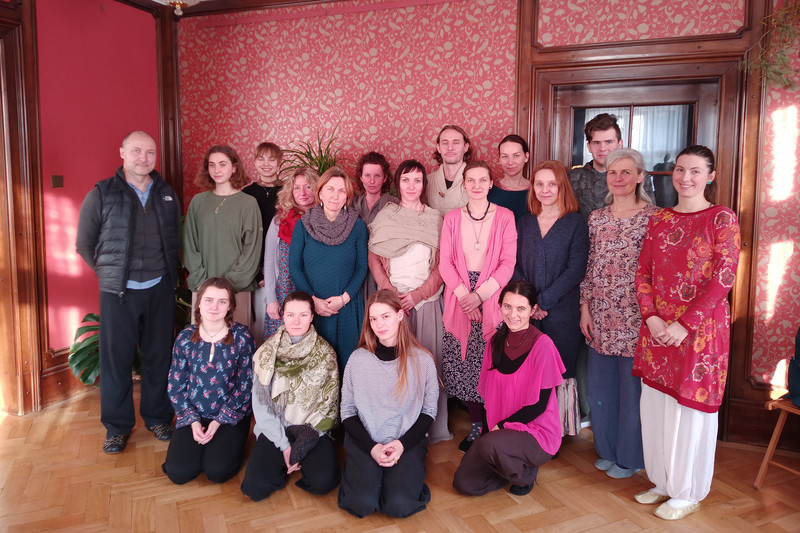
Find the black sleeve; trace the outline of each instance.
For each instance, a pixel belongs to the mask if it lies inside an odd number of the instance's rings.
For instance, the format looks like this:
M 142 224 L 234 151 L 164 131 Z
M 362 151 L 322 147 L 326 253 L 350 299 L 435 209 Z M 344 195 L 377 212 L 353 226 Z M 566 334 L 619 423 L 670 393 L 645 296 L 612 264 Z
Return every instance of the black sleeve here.
M 398 439 L 403 446 L 404 450 L 408 449 L 420 442 L 433 422 L 433 418 L 426 414 L 421 413 L 418 418 L 405 434 Z
M 358 416 L 356 415 L 341 421 L 344 429 L 354 441 L 358 447 L 368 454 L 370 454 L 373 447 L 377 444 L 371 437 Z
M 95 270 L 95 250 L 99 239 L 102 222 L 101 201 L 99 190 L 97 187 L 93 187 L 91 191 L 86 196 L 81 206 L 79 214 L 76 245 L 76 251 L 83 259 L 92 270 Z
M 540 393 L 540 397 L 537 403 L 523 407 L 513 414 L 498 423 L 498 427 L 503 428 L 505 423 L 510 422 L 518 422 L 526 424 L 532 421 L 539 416 L 545 411 L 552 389 L 541 389 Z

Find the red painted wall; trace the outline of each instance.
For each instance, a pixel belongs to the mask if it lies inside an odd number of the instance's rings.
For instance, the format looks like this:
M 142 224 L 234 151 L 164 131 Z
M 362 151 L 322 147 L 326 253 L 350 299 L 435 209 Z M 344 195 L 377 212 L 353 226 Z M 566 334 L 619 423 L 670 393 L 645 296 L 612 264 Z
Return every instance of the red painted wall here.
M 42 164 L 44 184 L 44 212 L 47 271 L 49 328 L 49 344 L 54 350 L 71 345 L 74 329 L 87 312 L 98 312 L 98 292 L 96 278 L 75 251 L 78 212 L 86 194 L 97 181 L 111 176 L 120 164 L 119 147 L 125 134 L 133 129 L 143 129 L 156 136 L 158 132 L 158 116 L 155 21 L 150 14 L 111 0 L 36 0 L 37 20 Z M 63 175 L 64 188 L 52 188 L 51 175 Z

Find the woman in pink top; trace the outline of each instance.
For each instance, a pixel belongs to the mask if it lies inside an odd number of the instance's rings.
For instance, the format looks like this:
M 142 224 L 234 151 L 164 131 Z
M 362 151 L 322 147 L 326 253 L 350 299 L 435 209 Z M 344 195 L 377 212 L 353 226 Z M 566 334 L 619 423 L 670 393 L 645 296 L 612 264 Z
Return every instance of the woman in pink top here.
M 463 494 L 482 495 L 511 483 L 510 492 L 522 496 L 530 492 L 536 479 L 539 466 L 550 460 L 560 447 L 562 431 L 556 394 L 552 390 L 563 382 L 564 366 L 552 340 L 532 325 L 533 307 L 537 301 L 534 287 L 526 281 L 515 281 L 508 284 L 500 294 L 503 323 L 486 348 L 481 371 L 478 391 L 485 400 L 486 416 L 489 431 L 484 431 L 466 453 L 454 477 L 454 487 Z
M 488 193 L 493 185 L 490 169 L 484 161 L 472 161 L 465 166 L 463 183 L 468 196 L 467 206 L 449 212 L 444 219 L 441 239 L 439 271 L 445 284 L 443 319 L 445 330 L 442 342 L 442 378 L 446 391 L 466 403 L 472 424 L 471 433 L 459 444 L 459 449 L 466 451 L 480 432 L 483 418 L 482 399 L 477 390 L 478 381 L 486 340 L 491 337 L 502 318 L 497 297 L 498 291 L 511 279 L 515 263 L 517 234 L 513 212 L 488 201 Z

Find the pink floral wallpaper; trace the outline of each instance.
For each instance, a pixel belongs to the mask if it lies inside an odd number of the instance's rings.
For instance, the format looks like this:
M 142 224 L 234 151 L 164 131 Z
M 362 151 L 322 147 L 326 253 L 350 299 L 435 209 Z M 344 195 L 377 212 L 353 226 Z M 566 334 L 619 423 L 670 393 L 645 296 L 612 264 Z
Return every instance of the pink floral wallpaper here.
M 179 47 L 183 162 L 186 205 L 197 189 L 191 183 L 208 148 L 215 143 L 231 144 L 246 162 L 248 175 L 255 176 L 251 153 L 258 143 L 269 139 L 287 148 L 295 140 L 312 140 L 336 129 L 337 146 L 351 163 L 369 149 L 383 152 L 393 166 L 406 158 L 417 158 L 433 170 L 434 138 L 443 124 L 458 123 L 468 132 L 479 156 L 496 162 L 496 143 L 512 131 L 517 10 L 515 0 L 465 0 L 397 8 L 398 2 L 354 1 L 183 19 L 179 25 Z
M 245 160 L 248 173 L 253 177 L 252 150 L 262 140 L 272 140 L 286 147 L 294 140 L 311 140 L 336 128 L 337 145 L 351 161 L 367 150 L 382 151 L 393 165 L 408 157 L 416 157 L 433 169 L 431 154 L 436 133 L 443 123 L 458 123 L 466 128 L 480 157 L 495 163 L 496 143 L 513 128 L 516 22 L 516 0 L 410 0 L 397 8 L 398 3 L 373 0 L 353 0 L 336 3 L 184 19 L 179 26 L 182 141 L 186 206 L 196 190 L 191 182 L 207 149 L 214 143 L 230 143 Z M 798 137 L 800 94 L 796 89 L 768 89 L 762 152 L 763 175 L 758 224 L 756 309 L 752 371 L 758 380 L 781 386 L 785 379 L 785 360 L 794 350 L 794 335 L 800 322 L 800 182 L 800 141 Z M 540 0 L 537 36 L 544 47 L 734 33 L 744 24 L 745 0 L 571 0 Z
M 780 386 L 785 385 L 786 373 L 785 361 L 794 354 L 794 340 L 800 321 L 800 201 L 800 89 L 800 75 L 795 74 L 793 88 L 767 88 L 766 97 L 762 160 L 762 184 L 758 224 L 757 279 L 752 371 L 757 380 Z M 793 70 L 800 73 L 800 60 L 794 53 Z
M 540 0 L 537 24 L 537 40 L 539 45 L 546 47 L 656 39 L 731 33 L 738 31 L 744 24 L 745 0 L 574 0 L 567 2 L 560 0 Z

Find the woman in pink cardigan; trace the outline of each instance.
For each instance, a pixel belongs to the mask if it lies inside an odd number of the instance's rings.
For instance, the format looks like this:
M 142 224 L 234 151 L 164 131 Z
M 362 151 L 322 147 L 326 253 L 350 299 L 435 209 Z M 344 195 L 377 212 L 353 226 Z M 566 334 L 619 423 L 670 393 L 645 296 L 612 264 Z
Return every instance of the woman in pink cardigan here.
M 469 410 L 472 427 L 470 434 L 460 443 L 459 449 L 466 452 L 482 429 L 483 401 L 477 390 L 486 340 L 491 338 L 502 319 L 498 298 L 499 290 L 511 280 L 515 264 L 517 234 L 513 212 L 489 202 L 487 196 L 493 185 L 490 168 L 484 161 L 472 161 L 465 166 L 463 183 L 469 200 L 466 206 L 449 212 L 444 218 L 440 250 L 440 273 L 445 284 L 443 319 L 445 330 L 442 345 L 442 379 L 447 392 L 465 402 Z

